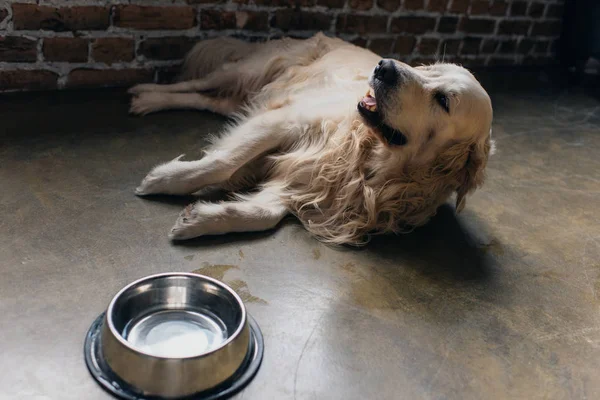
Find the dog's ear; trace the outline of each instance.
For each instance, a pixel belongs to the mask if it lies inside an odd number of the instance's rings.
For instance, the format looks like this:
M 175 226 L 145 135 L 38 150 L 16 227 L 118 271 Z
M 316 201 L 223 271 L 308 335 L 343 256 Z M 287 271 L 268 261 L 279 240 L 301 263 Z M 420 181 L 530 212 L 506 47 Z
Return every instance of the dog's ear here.
M 457 213 L 461 212 L 464 208 L 466 204 L 466 195 L 471 192 L 483 184 L 485 176 L 484 172 L 488 158 L 493 153 L 495 148 L 494 142 L 489 135 L 485 139 L 469 145 L 467 158 L 465 163 L 458 175 L 459 185 L 456 191 L 456 209 Z

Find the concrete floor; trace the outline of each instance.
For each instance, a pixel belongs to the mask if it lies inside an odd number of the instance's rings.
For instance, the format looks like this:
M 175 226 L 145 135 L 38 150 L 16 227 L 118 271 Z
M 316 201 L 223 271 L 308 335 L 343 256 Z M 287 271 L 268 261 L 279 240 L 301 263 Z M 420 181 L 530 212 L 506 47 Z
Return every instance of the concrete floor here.
M 165 237 L 187 199 L 139 199 L 132 194 L 137 183 L 153 165 L 183 153 L 198 157 L 206 134 L 218 131 L 224 120 L 208 113 L 172 112 L 141 118 L 127 116 L 127 98 L 119 91 L 3 95 L 0 104 L 0 399 L 109 399 L 87 373 L 81 348 L 89 325 L 121 287 L 138 278 L 164 271 L 198 271 L 222 279 L 237 289 L 264 332 L 266 347 L 264 362 L 255 380 L 236 398 L 241 399 L 600 399 L 600 147 L 600 102 L 584 94 L 534 82 L 526 87 L 515 83 L 512 74 L 487 78 L 495 107 L 494 133 L 499 150 L 489 163 L 487 185 L 468 200 L 466 211 L 457 218 L 449 205 L 427 226 L 403 237 L 380 237 L 364 250 L 331 249 L 312 239 L 291 219 L 274 232 L 200 239 L 176 246 Z

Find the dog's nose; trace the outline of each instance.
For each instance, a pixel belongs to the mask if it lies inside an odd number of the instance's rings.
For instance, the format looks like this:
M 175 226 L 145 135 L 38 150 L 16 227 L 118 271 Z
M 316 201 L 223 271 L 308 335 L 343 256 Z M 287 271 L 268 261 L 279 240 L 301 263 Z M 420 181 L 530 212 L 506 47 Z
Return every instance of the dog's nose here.
M 378 64 L 378 65 L 375 69 L 374 74 L 375 78 L 379 80 L 388 85 L 393 85 L 397 80 L 398 74 L 393 61 L 388 59 L 382 59 Z

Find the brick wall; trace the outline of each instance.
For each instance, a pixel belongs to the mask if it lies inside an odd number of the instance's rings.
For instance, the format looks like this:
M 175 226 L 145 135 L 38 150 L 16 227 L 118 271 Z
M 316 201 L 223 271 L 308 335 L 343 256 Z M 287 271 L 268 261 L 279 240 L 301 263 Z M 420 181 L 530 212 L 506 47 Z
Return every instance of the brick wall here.
M 0 91 L 129 85 L 141 81 L 161 81 L 170 77 L 184 54 L 197 40 L 222 35 L 231 35 L 250 40 L 265 40 L 285 35 L 305 37 L 319 31 L 338 36 L 386 56 L 392 56 L 414 64 L 442 58 L 469 66 L 529 64 L 543 64 L 551 62 L 560 28 L 564 0 L 111 0 L 0 0 Z

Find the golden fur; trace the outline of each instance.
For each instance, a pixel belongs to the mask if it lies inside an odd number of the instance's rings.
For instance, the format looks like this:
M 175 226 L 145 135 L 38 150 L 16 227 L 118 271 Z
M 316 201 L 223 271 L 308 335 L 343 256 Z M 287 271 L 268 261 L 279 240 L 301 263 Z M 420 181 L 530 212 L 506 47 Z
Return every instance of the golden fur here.
M 190 194 L 209 186 L 219 186 L 235 192 L 248 187 L 258 190 L 250 194 L 235 194 L 232 201 L 217 204 L 200 202 L 185 209 L 171 232 L 172 239 L 184 239 L 202 235 L 273 228 L 287 213 L 293 213 L 312 234 L 324 241 L 336 244 L 365 244 L 371 234 L 402 231 L 425 223 L 452 194 L 456 192 L 458 212 L 465 206 L 465 196 L 483 183 L 485 165 L 494 145 L 490 136 L 492 113 L 489 97 L 469 72 L 457 65 L 439 64 L 415 68 L 396 62 L 393 69 L 401 76 L 400 82 L 385 88 L 385 95 L 377 96 L 378 112 L 383 124 L 407 136 L 406 145 L 392 145 L 378 125 L 369 124 L 357 110 L 358 103 L 371 86 L 377 88 L 372 72 L 380 59 L 377 55 L 342 41 L 319 34 L 307 40 L 286 39 L 259 44 L 248 44 L 232 39 L 216 39 L 199 43 L 187 56 L 180 81 L 172 85 L 139 85 L 133 88 L 132 112 L 142 114 L 169 108 L 205 109 L 231 116 L 235 122 L 207 149 L 204 159 L 182 162 L 179 157 L 152 170 L 136 191 L 140 196 L 157 193 Z M 447 113 L 432 100 L 441 91 L 449 107 Z

